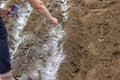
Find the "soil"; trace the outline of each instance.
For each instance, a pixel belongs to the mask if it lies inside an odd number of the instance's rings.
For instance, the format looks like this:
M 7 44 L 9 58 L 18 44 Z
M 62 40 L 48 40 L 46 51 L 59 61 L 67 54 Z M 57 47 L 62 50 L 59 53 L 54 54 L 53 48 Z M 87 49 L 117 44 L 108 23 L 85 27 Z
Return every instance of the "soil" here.
M 63 63 L 62 63 L 58 72 L 57 80 L 120 80 L 120 1 L 118 0 L 68 0 L 70 7 L 68 11 L 69 16 L 67 21 L 63 23 L 63 29 L 64 27 L 66 33 L 64 41 L 64 51 L 67 56 L 66 57 Z M 45 43 L 45 38 L 48 37 L 44 35 L 49 31 L 49 29 L 45 23 L 45 21 L 39 14 L 34 11 L 31 15 L 28 22 L 21 35 L 24 33 L 25 34 L 30 33 L 34 35 L 34 36 L 20 45 L 18 50 L 14 58 L 13 63 L 13 72 L 16 76 L 20 76 L 25 73 L 29 72 L 34 64 L 35 59 L 36 59 L 41 57 L 36 57 L 35 50 L 34 52 L 33 46 L 37 48 L 39 47 L 37 46 Z M 59 23 L 60 21 L 61 23 L 62 15 L 60 11 L 60 7 L 58 3 L 57 4 L 55 0 L 47 0 L 49 1 L 43 0 L 46 4 L 52 14 L 59 19 Z M 9 33 L 9 40 L 10 46 L 11 47 L 12 46 L 12 42 L 11 40 L 12 38 Z M 25 56 L 29 51 L 29 54 L 26 58 Z M 8 28 L 8 31 L 11 32 L 11 28 Z M 10 25 L 10 23 L 7 23 L 7 20 L 6 24 Z M 11 1 L 15 1 L 17 0 L 13 0 Z M 44 61 L 44 57 L 42 60 Z
M 64 50 L 67 55 L 66 59 L 65 60 L 61 65 L 58 75 L 58 80 L 120 80 L 120 34 L 120 13 L 119 8 L 120 10 L 120 4 L 119 0 L 74 0 L 76 1 L 72 0 L 70 2 L 72 5 L 69 10 L 69 19 L 64 23 L 64 27 L 67 33 L 65 42 L 64 46 Z

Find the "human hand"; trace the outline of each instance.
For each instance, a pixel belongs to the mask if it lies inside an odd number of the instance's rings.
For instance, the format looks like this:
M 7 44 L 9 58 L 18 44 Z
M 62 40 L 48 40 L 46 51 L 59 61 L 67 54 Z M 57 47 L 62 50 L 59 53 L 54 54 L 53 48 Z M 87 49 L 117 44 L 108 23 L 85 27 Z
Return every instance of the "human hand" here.
M 48 20 L 53 26 L 58 26 L 58 24 L 59 24 L 57 19 L 53 17 Z
M 11 9 L 2 9 L 0 13 L 1 13 L 1 16 L 5 17 L 9 16 L 8 15 L 11 11 Z

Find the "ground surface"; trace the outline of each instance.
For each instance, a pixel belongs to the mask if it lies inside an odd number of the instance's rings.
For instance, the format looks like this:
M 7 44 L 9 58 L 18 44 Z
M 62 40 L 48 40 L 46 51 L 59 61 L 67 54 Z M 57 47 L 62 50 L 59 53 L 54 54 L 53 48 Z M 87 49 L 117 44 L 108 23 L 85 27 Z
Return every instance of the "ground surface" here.
M 69 0 L 68 2 L 70 6 L 68 13 L 69 13 L 69 17 L 67 21 L 63 23 L 63 28 L 65 29 L 66 33 L 64 47 L 65 54 L 67 55 L 58 72 L 58 76 L 57 79 L 60 80 L 120 80 L 120 1 L 118 0 Z M 45 41 L 46 36 L 43 35 L 47 34 L 48 29 L 49 30 L 44 22 L 43 18 L 38 15 L 38 13 L 34 12 L 33 12 L 29 19 L 28 23 L 24 30 L 23 31 L 24 34 L 29 33 L 34 34 L 34 37 L 30 39 L 24 43 L 20 45 L 19 49 L 15 58 L 14 59 L 13 71 L 15 75 L 20 76 L 24 73 L 30 70 L 31 68 L 27 67 L 34 65 L 34 59 L 36 59 L 36 54 L 33 54 L 35 50 L 28 51 L 31 47 L 35 46 L 36 48 L 39 44 L 43 44 Z M 55 3 L 56 2 L 51 0 L 47 1 L 43 1 L 46 2 L 48 7 L 51 3 L 51 7 L 50 10 L 54 16 L 56 16 L 59 20 L 61 22 L 62 15 L 59 12 L 59 4 Z M 25 57 L 24 55 L 26 55 L 27 51 L 29 52 L 29 56 Z M 11 41 L 9 41 L 11 45 L 10 46 L 12 45 Z M 10 33 L 10 28 L 8 28 L 8 29 Z M 32 59 L 31 56 L 35 56 Z M 53 11 L 55 10 L 56 12 Z
M 64 24 L 65 29 L 67 33 L 66 39 L 64 47 L 65 52 L 67 55 L 67 57 L 63 64 L 62 63 L 61 67 L 59 71 L 58 78 L 60 80 L 120 80 L 120 34 L 120 13 L 119 8 L 120 10 L 120 5 L 119 0 L 75 0 L 71 0 L 70 4 L 74 4 L 73 5 L 69 11 L 69 17 L 68 21 Z

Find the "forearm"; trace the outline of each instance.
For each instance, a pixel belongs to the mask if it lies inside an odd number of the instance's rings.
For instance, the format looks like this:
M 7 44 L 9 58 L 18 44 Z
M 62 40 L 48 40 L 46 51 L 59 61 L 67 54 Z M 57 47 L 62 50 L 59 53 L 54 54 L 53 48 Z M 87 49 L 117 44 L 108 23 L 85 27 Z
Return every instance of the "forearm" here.
M 33 8 L 37 11 L 43 16 L 47 19 L 48 19 L 48 20 L 52 18 L 52 16 L 44 4 L 41 0 L 29 0 L 30 3 Z

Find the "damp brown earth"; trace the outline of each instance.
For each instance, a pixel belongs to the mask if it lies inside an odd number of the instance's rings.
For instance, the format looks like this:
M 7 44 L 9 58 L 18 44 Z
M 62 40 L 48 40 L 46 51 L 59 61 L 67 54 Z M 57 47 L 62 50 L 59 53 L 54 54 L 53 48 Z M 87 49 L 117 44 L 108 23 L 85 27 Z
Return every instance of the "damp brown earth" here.
M 63 23 L 63 27 L 66 33 L 65 37 L 64 38 L 64 51 L 67 56 L 66 57 L 61 65 L 57 75 L 57 80 L 120 80 L 120 1 L 118 0 L 68 0 L 68 2 L 70 6 L 68 12 L 69 16 L 67 21 Z M 45 23 L 45 21 L 39 14 L 34 11 L 31 15 L 27 24 L 22 33 L 26 34 L 29 33 L 34 34 L 33 38 L 32 38 L 25 42 L 20 45 L 16 54 L 13 61 L 13 72 L 16 76 L 20 76 L 25 73 L 31 70 L 31 68 L 34 64 L 34 59 L 38 58 L 34 53 L 33 49 L 30 50 L 31 47 L 38 47 L 38 44 L 44 44 L 46 36 L 44 36 L 49 30 L 49 29 Z M 63 16 L 60 12 L 59 7 L 60 7 L 55 0 L 50 0 L 48 1 L 44 1 L 52 14 L 59 19 L 60 23 Z M 10 24 L 6 21 L 7 26 L 9 32 L 10 34 L 11 33 Z M 12 46 L 11 35 L 9 34 L 9 39 L 10 47 Z M 28 53 L 30 54 L 26 57 L 24 56 Z M 17 0 L 12 0 L 15 1 Z
M 58 80 L 120 80 L 120 55 L 120 23 L 119 25 L 120 19 L 120 10 L 119 12 L 120 7 L 119 4 L 120 6 L 119 0 L 73 0 L 69 3 L 73 5 L 72 6 L 69 11 L 69 19 L 64 23 L 64 27 L 67 33 L 65 42 L 64 46 L 64 50 L 67 55 L 66 59 L 65 60 L 61 66 L 59 70 L 58 76 Z

